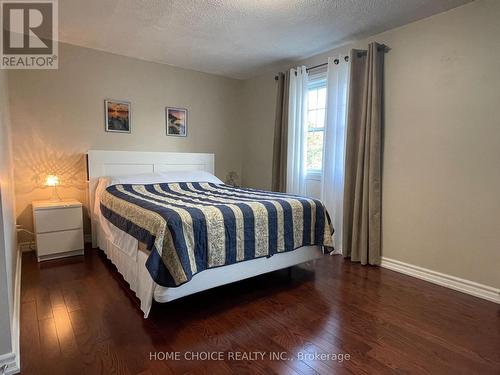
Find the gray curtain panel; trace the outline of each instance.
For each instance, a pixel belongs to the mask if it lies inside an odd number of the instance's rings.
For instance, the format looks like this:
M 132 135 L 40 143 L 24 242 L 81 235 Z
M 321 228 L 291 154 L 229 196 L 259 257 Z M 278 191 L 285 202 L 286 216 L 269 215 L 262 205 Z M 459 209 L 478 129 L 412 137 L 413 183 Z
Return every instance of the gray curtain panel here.
M 358 50 L 351 50 L 350 57 L 351 62 L 347 128 L 344 194 L 344 216 L 343 245 L 344 255 L 354 261 L 359 261 L 363 264 L 379 265 L 381 256 L 381 184 L 382 150 L 383 92 L 383 68 L 385 47 L 376 43 L 370 43 L 368 51 Z
M 273 153 L 272 176 L 272 191 L 285 192 L 287 183 L 286 179 L 287 171 L 287 151 L 288 129 L 289 88 L 290 76 L 290 72 L 288 71 L 285 73 L 278 73 L 278 85 L 276 107 L 274 137 Z

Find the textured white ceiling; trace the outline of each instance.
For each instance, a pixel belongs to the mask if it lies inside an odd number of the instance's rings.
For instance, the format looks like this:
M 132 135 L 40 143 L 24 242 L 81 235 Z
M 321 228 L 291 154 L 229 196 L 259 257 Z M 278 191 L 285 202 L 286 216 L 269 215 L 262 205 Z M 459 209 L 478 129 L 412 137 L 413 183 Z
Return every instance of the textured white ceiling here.
M 472 0 L 271 0 L 74 0 L 59 0 L 60 40 L 68 43 L 107 51 L 118 54 L 236 78 L 246 78 L 266 71 L 275 66 L 308 57 L 335 47 L 345 42 L 369 36 L 458 6 Z

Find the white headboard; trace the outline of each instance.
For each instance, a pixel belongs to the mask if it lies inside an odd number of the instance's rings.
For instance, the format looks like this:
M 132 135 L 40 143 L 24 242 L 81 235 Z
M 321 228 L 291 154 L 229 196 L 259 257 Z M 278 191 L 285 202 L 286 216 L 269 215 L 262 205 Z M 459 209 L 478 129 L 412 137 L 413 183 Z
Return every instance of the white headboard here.
M 96 219 L 93 212 L 95 191 L 99 177 L 106 176 L 111 177 L 116 176 L 186 170 L 195 171 L 206 171 L 214 174 L 214 154 L 202 153 L 149 152 L 131 151 L 119 151 L 89 150 L 87 154 L 89 188 L 90 215 L 92 223 L 92 244 L 94 248 L 97 245 L 96 240 Z

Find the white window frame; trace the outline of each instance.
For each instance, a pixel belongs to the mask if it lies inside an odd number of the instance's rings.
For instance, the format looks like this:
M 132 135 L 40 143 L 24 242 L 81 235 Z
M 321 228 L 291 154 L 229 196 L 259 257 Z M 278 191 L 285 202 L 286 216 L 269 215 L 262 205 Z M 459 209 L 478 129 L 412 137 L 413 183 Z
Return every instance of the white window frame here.
M 309 80 L 307 90 L 314 87 L 323 87 L 327 88 L 327 76 L 326 72 L 322 72 L 315 74 L 309 74 Z M 306 170 L 306 179 L 311 180 L 316 180 L 321 181 L 323 174 L 323 168 L 320 170 Z M 321 130 L 312 130 L 315 131 L 323 131 L 323 134 L 325 134 L 326 121 L 327 103 L 326 101 L 325 106 L 325 127 Z M 325 140 L 323 136 L 323 149 Z M 308 134 L 311 131 L 307 130 L 307 131 Z M 323 157 L 322 160 L 323 163 Z

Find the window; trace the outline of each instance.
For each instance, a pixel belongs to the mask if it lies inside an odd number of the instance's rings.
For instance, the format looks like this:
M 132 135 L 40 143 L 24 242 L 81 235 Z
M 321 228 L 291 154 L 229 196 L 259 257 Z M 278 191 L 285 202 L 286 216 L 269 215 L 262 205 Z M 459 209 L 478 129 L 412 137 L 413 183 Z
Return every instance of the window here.
M 306 166 L 307 172 L 310 174 L 321 173 L 322 165 L 324 138 L 324 130 L 326 114 L 326 79 L 318 79 L 310 82 L 308 88 L 307 117 Z

